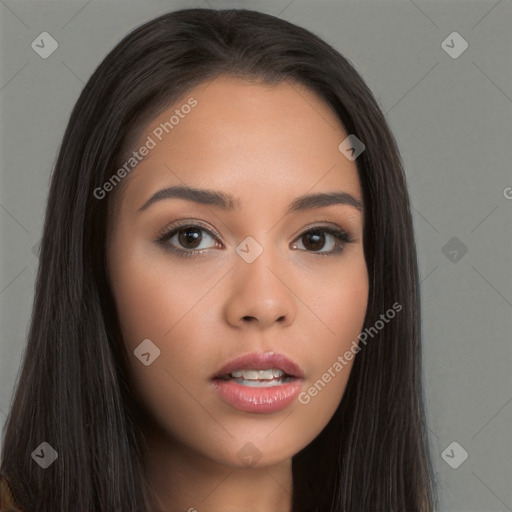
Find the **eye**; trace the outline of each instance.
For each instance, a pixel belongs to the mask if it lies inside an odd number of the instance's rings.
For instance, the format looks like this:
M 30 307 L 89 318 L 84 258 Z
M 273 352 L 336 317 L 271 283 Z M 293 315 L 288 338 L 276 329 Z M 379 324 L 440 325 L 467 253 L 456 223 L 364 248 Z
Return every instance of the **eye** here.
M 176 226 L 172 228 L 166 228 L 158 237 L 156 241 L 163 246 L 181 256 L 191 256 L 202 253 L 205 249 L 218 247 L 218 242 L 215 235 L 205 228 L 198 225 L 188 225 Z M 207 244 L 208 240 L 212 240 L 214 243 Z
M 221 245 L 218 236 L 199 224 L 185 224 L 165 229 L 160 233 L 155 241 L 166 249 L 181 257 L 197 256 L 203 254 L 206 249 L 217 248 Z M 342 229 L 329 226 L 315 226 L 301 234 L 291 248 L 326 256 L 342 253 L 346 244 L 354 242 L 349 233 Z
M 352 243 L 353 241 L 349 233 L 341 229 L 328 226 L 317 226 L 301 234 L 297 240 L 299 240 L 299 244 L 294 244 L 293 248 L 297 248 L 318 254 L 325 255 L 339 254 L 343 251 L 345 244 Z M 326 247 L 327 245 L 327 250 L 320 250 Z

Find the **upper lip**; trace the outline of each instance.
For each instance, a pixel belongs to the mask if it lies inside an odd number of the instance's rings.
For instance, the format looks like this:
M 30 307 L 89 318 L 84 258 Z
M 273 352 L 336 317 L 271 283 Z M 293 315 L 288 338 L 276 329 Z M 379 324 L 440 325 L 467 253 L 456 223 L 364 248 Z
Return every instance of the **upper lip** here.
M 297 378 L 303 378 L 304 374 L 299 365 L 287 357 L 281 354 L 273 352 L 267 352 L 263 353 L 251 353 L 234 358 L 227 363 L 211 377 L 216 378 L 227 375 L 236 370 L 252 370 L 279 369 L 289 376 Z

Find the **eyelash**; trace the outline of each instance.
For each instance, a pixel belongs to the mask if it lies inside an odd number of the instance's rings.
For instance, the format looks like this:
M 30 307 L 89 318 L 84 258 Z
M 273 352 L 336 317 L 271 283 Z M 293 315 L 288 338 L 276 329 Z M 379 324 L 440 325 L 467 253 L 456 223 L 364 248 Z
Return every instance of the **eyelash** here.
M 198 250 L 191 249 L 187 250 L 179 249 L 170 245 L 168 241 L 183 228 L 198 228 L 206 233 L 218 242 L 219 236 L 200 224 L 184 223 L 185 224 L 175 225 L 171 227 L 167 227 L 158 233 L 155 242 L 160 245 L 165 249 L 173 252 L 179 257 L 195 257 L 203 254 L 208 249 Z M 318 225 L 320 226 L 313 226 L 299 235 L 296 240 L 299 240 L 309 233 L 314 232 L 326 233 L 335 237 L 338 241 L 337 248 L 327 252 L 323 252 L 302 250 L 316 255 L 327 256 L 340 255 L 344 250 L 344 244 L 354 243 L 354 240 L 348 232 L 340 228 Z

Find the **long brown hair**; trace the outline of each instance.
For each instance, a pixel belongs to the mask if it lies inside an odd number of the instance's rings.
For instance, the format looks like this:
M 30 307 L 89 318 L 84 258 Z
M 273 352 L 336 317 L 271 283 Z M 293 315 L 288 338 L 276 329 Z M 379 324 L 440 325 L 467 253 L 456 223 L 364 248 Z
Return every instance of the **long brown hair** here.
M 145 511 L 147 485 L 142 467 L 139 411 L 127 384 L 124 352 L 111 292 L 105 275 L 105 229 L 111 197 L 100 200 L 93 193 L 114 174 L 122 153 L 138 128 L 193 87 L 222 73 L 273 84 L 286 80 L 307 86 L 330 105 L 348 134 L 355 134 L 365 145 L 365 150 L 356 160 L 365 208 L 363 241 L 371 288 L 364 328 L 374 325 L 392 304 L 399 303 L 404 309 L 357 354 L 342 402 L 321 435 L 293 458 L 293 512 L 432 511 L 435 502 L 424 415 L 421 378 L 419 281 L 412 221 L 404 172 L 397 146 L 383 115 L 368 87 L 348 60 L 311 32 L 272 16 L 249 10 L 188 9 L 169 13 L 144 24 L 128 35 L 108 54 L 87 83 L 72 112 L 52 176 L 42 242 L 32 318 L 23 362 L 4 431 L 1 471 L 7 474 L 24 512 Z M 58 452 L 58 460 L 43 471 L 29 455 L 44 440 Z

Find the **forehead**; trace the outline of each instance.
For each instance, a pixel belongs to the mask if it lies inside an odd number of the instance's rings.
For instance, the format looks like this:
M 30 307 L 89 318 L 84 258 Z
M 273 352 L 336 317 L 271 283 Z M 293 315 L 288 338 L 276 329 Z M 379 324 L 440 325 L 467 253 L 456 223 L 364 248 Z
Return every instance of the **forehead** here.
M 289 81 L 276 84 L 258 83 L 231 76 L 220 76 L 189 91 L 176 103 L 159 114 L 145 126 L 132 151 L 147 145 L 152 147 L 124 180 L 123 185 L 129 195 L 134 191 L 139 196 L 146 196 L 157 188 L 168 184 L 184 184 L 227 190 L 236 188 L 236 197 L 256 197 L 274 191 L 309 190 L 318 183 L 328 187 L 338 186 L 355 195 L 359 194 L 359 183 L 356 165 L 341 155 L 338 146 L 348 136 L 335 113 L 325 101 L 306 87 Z

